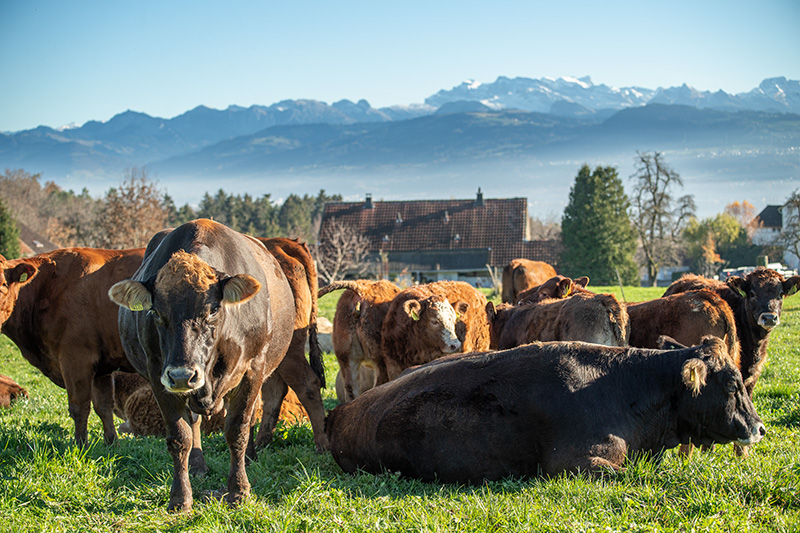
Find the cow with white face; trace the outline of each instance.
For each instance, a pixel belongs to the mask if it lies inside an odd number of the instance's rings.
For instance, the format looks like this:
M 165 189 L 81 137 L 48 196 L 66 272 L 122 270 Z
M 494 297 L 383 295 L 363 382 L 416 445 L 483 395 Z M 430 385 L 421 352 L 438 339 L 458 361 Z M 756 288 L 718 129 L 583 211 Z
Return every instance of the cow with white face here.
M 394 379 L 406 368 L 428 362 L 444 355 L 459 351 L 462 347 L 462 343 L 457 334 L 457 323 L 460 315 L 465 314 L 470 305 L 465 302 L 458 302 L 453 306 L 446 297 L 440 294 L 432 294 L 423 286 L 402 291 L 395 297 L 384 320 L 382 331 L 382 351 L 387 375 L 378 378 L 379 383 Z

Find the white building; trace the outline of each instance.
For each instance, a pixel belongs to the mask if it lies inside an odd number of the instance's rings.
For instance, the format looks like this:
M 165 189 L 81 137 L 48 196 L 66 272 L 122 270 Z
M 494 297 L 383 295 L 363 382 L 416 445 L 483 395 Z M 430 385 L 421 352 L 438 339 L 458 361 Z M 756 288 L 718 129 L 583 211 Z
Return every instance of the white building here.
M 752 240 L 753 244 L 760 245 L 769 245 L 776 244 L 784 228 L 789 226 L 800 214 L 795 207 L 787 203 L 783 205 L 768 205 L 757 215 L 760 225 L 753 235 Z M 783 258 L 783 262 L 791 269 L 800 270 L 800 258 L 787 251 Z

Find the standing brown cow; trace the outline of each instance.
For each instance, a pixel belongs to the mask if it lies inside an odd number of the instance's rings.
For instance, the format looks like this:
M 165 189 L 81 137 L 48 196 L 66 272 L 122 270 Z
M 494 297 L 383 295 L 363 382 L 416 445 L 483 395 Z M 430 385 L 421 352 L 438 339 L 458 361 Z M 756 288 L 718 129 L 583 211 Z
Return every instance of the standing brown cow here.
M 508 265 L 505 265 L 502 276 L 502 302 L 507 303 L 516 303 L 521 292 L 541 284 L 558 274 L 551 265 L 545 262 L 520 258 L 512 260 Z
M 132 275 L 141 263 L 145 249 L 111 250 L 84 248 L 66 248 L 28 258 L 3 262 L 4 272 L 2 298 L 2 330 L 19 348 L 23 356 L 55 384 L 66 389 L 70 416 L 75 424 L 75 440 L 78 445 L 85 445 L 88 435 L 88 417 L 92 406 L 102 422 L 105 443 L 111 443 L 117 438 L 113 418 L 112 371 L 119 369 L 133 371 L 120 343 L 117 321 L 117 307 L 108 300 L 107 292 L 113 284 Z
M 388 281 L 355 280 L 334 282 L 319 290 L 319 298 L 336 290 L 346 289 L 338 301 L 333 322 L 332 342 L 339 366 L 343 384 L 343 401 L 350 401 L 375 384 L 374 380 L 370 383 L 364 383 L 361 379 L 357 379 L 362 365 L 374 369 L 373 376 L 377 375 L 384 363 L 380 353 L 382 324 L 393 298 L 400 292 L 400 288 Z
M 760 267 L 745 277 L 732 277 L 725 283 L 693 275 L 685 275 L 671 285 L 666 291 L 664 296 L 692 290 L 707 289 L 714 292 L 727 302 L 733 312 L 741 348 L 741 371 L 748 393 L 752 396 L 753 390 L 766 362 L 769 333 L 779 324 L 784 298 L 796 293 L 800 287 L 800 276 L 793 276 L 787 280 L 779 273 L 771 269 Z

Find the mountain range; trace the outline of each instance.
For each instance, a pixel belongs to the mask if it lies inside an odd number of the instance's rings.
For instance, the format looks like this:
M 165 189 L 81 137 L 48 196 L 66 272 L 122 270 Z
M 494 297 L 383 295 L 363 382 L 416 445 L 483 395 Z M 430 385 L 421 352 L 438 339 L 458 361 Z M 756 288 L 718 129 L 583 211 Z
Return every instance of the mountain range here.
M 493 83 L 466 82 L 428 97 L 423 104 L 374 108 L 367 102 L 344 100 L 331 104 L 310 100 L 288 100 L 268 106 L 237 107 L 218 110 L 201 106 L 168 120 L 128 110 L 105 122 L 90 121 L 78 128 L 40 128 L 0 135 L 0 168 L 22 168 L 69 188 L 100 194 L 119 183 L 125 168 L 144 165 L 178 202 L 196 203 L 204 192 L 222 188 L 230 192 L 271 193 L 275 199 L 290 193 L 314 193 L 320 188 L 354 198 L 368 192 L 385 199 L 463 197 L 481 185 L 490 196 L 529 196 L 531 206 L 555 204 L 553 211 L 564 205 L 569 185 L 581 163 L 620 166 L 620 174 L 630 171 L 636 151 L 663 151 L 689 185 L 695 183 L 698 194 L 705 194 L 711 184 L 728 183 L 728 193 L 750 194 L 748 183 L 760 183 L 757 193 L 773 204 L 800 180 L 800 82 L 780 77 L 767 79 L 749 93 L 701 92 L 686 85 L 664 89 L 618 88 L 593 84 L 590 78 L 529 79 L 500 77 Z

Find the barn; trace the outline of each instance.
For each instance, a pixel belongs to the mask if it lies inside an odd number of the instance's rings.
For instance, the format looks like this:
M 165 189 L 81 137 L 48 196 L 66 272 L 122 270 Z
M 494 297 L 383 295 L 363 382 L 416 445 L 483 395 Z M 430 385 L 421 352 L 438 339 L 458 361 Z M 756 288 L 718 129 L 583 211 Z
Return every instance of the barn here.
M 388 278 L 402 284 L 421 283 L 444 280 L 465 281 L 477 286 L 491 286 L 491 279 L 487 266 L 500 270 L 513 258 L 525 258 L 547 262 L 556 266 L 560 249 L 560 241 L 533 241 L 529 239 L 527 198 L 512 198 L 498 199 L 484 198 L 480 188 L 473 199 L 390 201 L 375 201 L 369 193 L 363 202 L 330 202 L 325 205 L 321 223 L 320 236 L 326 235 L 326 227 L 336 221 L 367 237 L 369 241 L 369 260 L 373 265 L 373 272 L 377 277 Z

